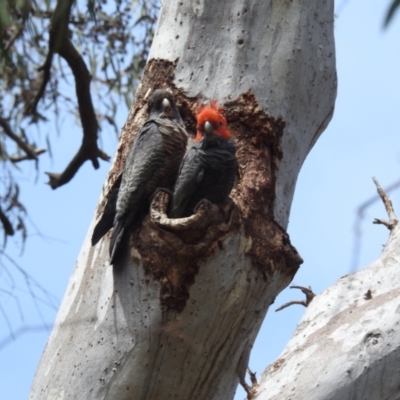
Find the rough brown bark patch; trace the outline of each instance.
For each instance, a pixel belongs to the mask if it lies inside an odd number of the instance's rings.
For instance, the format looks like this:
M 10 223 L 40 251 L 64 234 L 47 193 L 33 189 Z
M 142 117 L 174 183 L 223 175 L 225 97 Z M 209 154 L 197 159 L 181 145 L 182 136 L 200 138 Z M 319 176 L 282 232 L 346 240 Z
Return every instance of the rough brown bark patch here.
M 275 118 L 267 114 L 261 109 L 252 93 L 246 93 L 236 100 L 226 103 L 224 107 L 230 130 L 236 139 L 238 148 L 237 155 L 239 163 L 240 181 L 236 188 L 233 196 L 240 207 L 245 218 L 255 210 L 267 215 L 272 214 L 275 195 L 275 184 L 277 168 L 282 157 L 281 140 L 285 124 L 281 117 Z
M 230 129 L 237 141 L 238 149 L 237 154 L 239 165 L 240 180 L 234 189 L 231 195 L 241 212 L 245 235 L 251 238 L 251 247 L 246 253 L 251 257 L 253 264 L 261 273 L 265 280 L 274 270 L 280 270 L 287 274 L 288 284 L 293 277 L 302 261 L 295 248 L 291 245 L 289 237 L 285 231 L 274 219 L 275 184 L 277 171 L 282 155 L 281 140 L 285 126 L 284 120 L 268 115 L 258 104 L 252 93 L 245 93 L 238 99 L 228 102 L 224 106 Z
M 151 206 L 151 214 L 144 219 L 140 229 L 136 229 L 132 237 L 131 245 L 140 255 L 140 260 L 148 276 L 161 282 L 162 286 L 160 296 L 161 305 L 164 310 L 175 310 L 179 312 L 183 310 L 189 297 L 189 292 L 201 265 L 212 253 L 222 245 L 223 240 L 237 230 L 240 225 L 240 216 L 237 208 L 232 201 L 228 201 L 226 205 L 221 209 L 217 206 L 210 203 L 200 203 L 196 210 L 196 214 L 190 217 L 181 219 L 169 219 L 166 214 L 169 200 L 169 193 L 159 192 L 155 197 Z

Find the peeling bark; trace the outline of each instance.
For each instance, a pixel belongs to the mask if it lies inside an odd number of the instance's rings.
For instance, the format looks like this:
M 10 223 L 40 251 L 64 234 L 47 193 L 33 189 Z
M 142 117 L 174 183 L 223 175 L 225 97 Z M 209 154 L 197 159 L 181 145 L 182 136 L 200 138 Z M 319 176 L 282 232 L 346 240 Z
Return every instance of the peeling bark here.
M 154 88 L 165 87 L 174 93 L 189 134 L 195 132 L 195 112 L 201 101 L 217 99 L 223 109 L 238 147 L 239 177 L 226 206 L 218 207 L 207 202 L 200 203 L 194 215 L 180 220 L 172 220 L 167 217 L 168 194 L 161 191 L 154 196 L 150 212 L 132 232 L 124 253 L 114 268 L 109 264 L 107 235 L 92 249 L 89 240 L 95 221 L 91 225 L 50 338 L 37 371 L 31 394 L 32 399 L 58 395 L 68 398 L 103 399 L 231 399 L 243 374 L 250 350 L 268 308 L 280 291 L 289 284 L 302 261 L 285 231 L 297 175 L 308 152 L 329 121 L 333 111 L 336 87 L 333 35 L 333 2 L 316 0 L 309 2 L 238 1 L 220 2 L 203 1 L 195 3 L 172 0 L 163 4 L 148 64 L 123 131 L 114 164 L 105 186 L 105 194 L 121 171 L 136 134 L 145 120 L 145 102 Z M 103 198 L 98 211 L 105 207 Z

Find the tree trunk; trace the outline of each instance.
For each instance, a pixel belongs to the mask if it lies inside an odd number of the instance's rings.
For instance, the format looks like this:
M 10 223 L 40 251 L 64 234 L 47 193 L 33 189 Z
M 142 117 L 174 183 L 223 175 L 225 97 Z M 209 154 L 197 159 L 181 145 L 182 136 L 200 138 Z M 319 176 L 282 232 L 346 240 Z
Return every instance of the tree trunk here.
M 226 207 L 203 207 L 183 224 L 173 225 L 165 214 L 167 196 L 161 193 L 153 200 L 151 212 L 133 233 L 120 263 L 111 267 L 108 256 L 108 236 L 92 249 L 89 241 L 95 221 L 91 225 L 72 276 L 53 330 L 37 370 L 31 393 L 31 399 L 56 398 L 103 399 L 231 399 L 246 368 L 249 352 L 269 306 L 292 279 L 302 261 L 285 232 L 297 176 L 304 159 L 332 117 L 336 92 L 335 56 L 333 34 L 333 1 L 215 1 L 207 0 L 195 2 L 173 0 L 163 3 L 156 33 L 142 82 L 124 128 L 116 158 L 106 184 L 107 190 L 121 170 L 138 129 L 145 119 L 145 101 L 156 87 L 167 87 L 174 93 L 190 134 L 194 132 L 196 107 L 201 99 L 217 99 L 223 108 L 231 130 L 238 144 L 239 178 Z M 104 208 L 104 197 L 96 214 L 97 219 Z
M 335 284 L 313 299 L 290 341 L 281 355 L 263 374 L 255 400 L 285 399 L 340 400 L 346 399 L 357 400 L 400 399 L 400 332 L 399 328 L 400 316 L 399 294 L 400 290 L 399 266 L 400 260 L 400 224 L 396 225 L 379 259 L 366 268 L 354 274 L 344 276 Z

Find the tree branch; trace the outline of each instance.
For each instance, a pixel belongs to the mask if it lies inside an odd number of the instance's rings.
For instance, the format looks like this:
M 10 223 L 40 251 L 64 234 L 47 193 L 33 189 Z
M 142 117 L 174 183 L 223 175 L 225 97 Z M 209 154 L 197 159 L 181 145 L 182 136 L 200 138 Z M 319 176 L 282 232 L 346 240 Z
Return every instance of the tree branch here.
M 78 98 L 79 111 L 84 133 L 82 143 L 80 148 L 75 156 L 61 174 L 46 172 L 50 179 L 49 183 L 53 190 L 70 181 L 85 161 L 90 160 L 95 169 L 99 168 L 98 158 L 107 161 L 111 160 L 109 156 L 98 148 L 97 143 L 98 136 L 97 134 L 99 128 L 92 101 L 90 91 L 90 85 L 91 77 L 84 61 L 69 39 L 66 37 L 59 51 L 60 56 L 66 60 L 72 71 L 75 77 L 77 100 Z
M 366 267 L 353 274 L 346 275 L 315 298 L 306 310 L 291 339 L 277 360 L 271 364 L 262 376 L 256 399 L 271 400 L 292 398 L 317 400 L 362 398 L 375 399 L 398 399 L 400 394 L 396 378 L 386 372 L 394 370 L 400 364 L 400 338 L 398 329 L 399 319 L 397 312 L 400 283 L 399 274 L 400 224 L 393 229 L 379 258 Z M 363 393 L 355 397 L 354 393 Z
M 394 211 L 394 209 L 392 203 L 387 195 L 381 187 L 379 183 L 376 178 L 372 178 L 377 188 L 377 191 L 383 202 L 386 210 L 389 217 L 389 221 L 379 219 L 375 218 L 373 222 L 375 224 L 382 224 L 386 226 L 389 230 L 391 230 L 397 225 L 398 221 L 398 219 Z
M 42 81 L 38 92 L 26 109 L 25 114 L 34 116 L 36 113 L 37 105 L 44 95 L 47 84 L 50 78 L 50 72 L 52 64 L 53 56 L 58 50 L 67 34 L 68 30 L 69 17 L 73 1 L 73 0 L 64 1 L 62 0 L 58 0 L 58 1 L 51 20 L 49 35 L 49 50 L 45 62 L 39 69 L 39 71 L 43 71 Z
M 77 153 L 62 173 L 45 172 L 49 177 L 49 184 L 53 190 L 67 183 L 71 180 L 79 169 L 87 159 L 91 161 L 95 169 L 99 169 L 99 163 L 98 158 L 107 161 L 111 160 L 109 156 L 98 148 L 97 144 L 99 127 L 91 98 L 90 87 L 91 76 L 82 57 L 73 45 L 68 36 L 68 24 L 70 12 L 73 0 L 65 1 L 59 0 L 53 15 L 50 31 L 49 44 L 49 51 L 44 65 L 39 69 L 43 71 L 43 80 L 40 88 L 28 111 L 29 113 L 34 114 L 39 100 L 43 97 L 46 86 L 50 77 L 50 72 L 53 55 L 58 54 L 67 62 L 72 71 L 74 76 L 80 117 L 83 129 L 83 136 L 82 143 Z
M 352 272 L 356 271 L 358 267 L 358 261 L 360 252 L 361 244 L 362 232 L 361 223 L 365 216 L 365 210 L 375 202 L 380 199 L 379 195 L 378 193 L 364 202 L 357 208 L 356 217 L 354 225 L 354 240 L 351 269 Z M 400 179 L 387 186 L 384 190 L 387 194 L 388 193 L 400 187 Z
M 43 71 L 43 75 L 39 90 L 36 95 L 33 99 L 31 103 L 29 103 L 25 111 L 25 115 L 32 115 L 34 120 L 37 108 L 37 105 L 44 95 L 47 84 L 50 78 L 50 70 L 52 65 L 52 61 L 54 53 L 54 51 L 50 49 L 44 64 L 39 68 L 39 71 Z
M 26 154 L 23 159 L 37 159 L 37 149 L 32 149 L 30 145 L 24 141 L 17 135 L 14 133 L 7 120 L 1 117 L 0 118 L 0 125 L 3 129 L 4 133 L 17 144 L 19 148 L 25 152 Z M 13 161 L 11 156 L 9 160 Z M 45 151 L 44 149 L 42 152 Z
M 9 160 L 14 163 L 20 162 L 26 160 L 32 159 L 33 158 L 28 155 L 24 155 L 26 156 L 11 156 L 10 155 Z M 36 157 L 41 154 L 42 154 L 47 151 L 47 150 L 43 148 L 39 148 L 33 150 Z
M 275 311 L 277 312 L 292 305 L 298 304 L 299 305 L 303 305 L 304 307 L 308 307 L 308 306 L 311 302 L 315 296 L 315 295 L 310 287 L 307 288 L 302 286 L 293 285 L 289 287 L 292 289 L 295 288 L 295 289 L 299 289 L 306 295 L 306 299 L 304 300 L 296 300 L 290 301 L 277 308 Z
M 250 377 L 251 383 L 251 385 L 248 385 L 244 380 L 240 380 L 240 383 L 246 392 L 247 396 L 246 400 L 253 400 L 256 393 L 259 385 L 257 381 L 256 374 L 257 373 L 253 372 L 250 368 L 245 369 L 248 373 Z

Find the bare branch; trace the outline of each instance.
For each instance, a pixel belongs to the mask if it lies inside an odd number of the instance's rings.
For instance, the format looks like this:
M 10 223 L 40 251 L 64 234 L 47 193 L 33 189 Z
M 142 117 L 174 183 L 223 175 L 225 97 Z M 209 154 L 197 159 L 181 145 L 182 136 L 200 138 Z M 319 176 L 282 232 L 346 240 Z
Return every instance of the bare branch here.
M 29 160 L 33 158 L 25 154 L 25 156 L 10 156 L 9 159 L 11 162 L 16 163 L 26 160 Z M 42 154 L 47 151 L 46 149 L 42 148 L 37 148 L 39 149 L 34 149 L 33 152 L 35 153 L 36 157 L 41 154 Z
M 253 386 L 258 385 L 258 382 L 256 376 L 256 372 L 252 372 L 252 371 L 249 367 L 247 370 L 249 374 L 251 382 Z
M 90 86 L 91 76 L 82 57 L 73 45 L 68 36 L 68 20 L 73 0 L 67 2 L 59 0 L 52 18 L 49 41 L 49 52 L 45 62 L 41 69 L 44 73 L 42 83 L 38 93 L 33 102 L 29 110 L 30 113 L 34 113 L 37 105 L 44 92 L 46 86 L 49 79 L 52 60 L 53 55 L 57 53 L 65 59 L 72 71 L 74 76 L 80 116 L 83 128 L 83 138 L 81 146 L 74 157 L 62 173 L 45 172 L 49 177 L 49 184 L 53 190 L 65 184 L 71 180 L 79 169 L 87 159 L 91 161 L 95 169 L 99 168 L 99 158 L 108 162 L 110 157 L 98 148 L 97 143 L 99 128 L 92 101 L 90 90 Z
M 389 217 L 389 221 L 379 219 L 375 218 L 373 222 L 375 224 L 382 224 L 386 226 L 389 230 L 391 230 L 397 225 L 398 221 L 398 219 L 394 211 L 394 209 L 392 203 L 387 195 L 380 185 L 376 178 L 372 178 L 377 188 L 377 191 L 384 204 L 387 213 Z
M 36 113 L 37 105 L 44 95 L 47 84 L 50 78 L 50 70 L 52 65 L 52 61 L 54 53 L 54 51 L 50 50 L 46 58 L 45 62 L 39 69 L 39 71 L 43 71 L 43 75 L 39 90 L 36 95 L 33 99 L 31 103 L 28 104 L 25 111 L 25 115 L 35 115 Z
M 308 307 L 308 306 L 316 295 L 313 292 L 310 286 L 308 287 L 309 288 L 301 286 L 293 285 L 289 287 L 292 289 L 299 289 L 306 295 L 306 299 L 304 300 L 296 300 L 290 301 L 284 304 L 275 310 L 277 312 L 292 305 L 298 304 L 299 305 L 303 305 L 304 307 Z
M 364 216 L 364 213 L 367 208 L 378 200 L 379 200 L 379 195 L 375 195 L 360 205 L 357 210 L 357 213 L 360 219 Z M 387 193 L 388 193 L 399 187 L 400 187 L 400 179 L 383 189 Z
M 256 378 L 256 373 L 252 372 L 250 368 L 247 368 L 247 371 L 250 377 L 251 383 L 253 384 L 249 385 L 244 381 L 240 382 L 247 394 L 247 399 L 245 400 L 251 400 L 253 399 L 259 385 Z
M 18 147 L 26 153 L 26 155 L 25 159 L 37 159 L 37 155 L 34 149 L 32 149 L 30 145 L 24 141 L 18 136 L 14 133 L 10 126 L 8 122 L 5 118 L 0 117 L 0 125 L 3 129 L 4 133 L 11 139 L 15 142 L 17 143 Z
M 46 172 L 50 179 L 49 183 L 53 190 L 70 181 L 85 161 L 90 160 L 95 169 L 99 168 L 98 158 L 107 161 L 111 160 L 109 156 L 98 148 L 97 143 L 99 128 L 92 101 L 90 90 L 90 85 L 91 77 L 84 60 L 67 37 L 59 50 L 59 55 L 66 60 L 74 75 L 80 116 L 83 128 L 84 134 L 81 146 L 77 153 L 66 168 L 61 174 L 52 173 Z
M 277 312 L 283 310 L 283 309 L 288 307 L 292 305 L 296 305 L 296 304 L 305 306 L 306 307 L 307 307 L 306 302 L 305 300 L 294 300 L 283 304 L 282 306 L 278 307 L 275 311 Z
M 48 323 L 48 325 L 42 325 L 38 324 L 34 325 L 24 325 L 13 331 L 7 337 L 3 338 L 0 339 L 0 351 L 4 349 L 8 345 L 19 337 L 26 333 L 31 333 L 37 331 L 45 331 L 43 330 L 49 331 L 51 324 L 52 323 Z
M 366 209 L 381 198 L 376 194 L 367 200 L 358 207 L 355 221 L 354 226 L 354 242 L 352 254 L 352 260 L 351 265 L 350 272 L 353 272 L 357 270 L 360 251 L 361 247 L 362 231 L 362 221 L 364 218 Z M 400 179 L 385 187 L 384 192 L 388 193 L 400 187 Z
M 110 157 L 106 154 L 97 148 L 96 143 L 85 143 L 85 136 L 84 136 L 82 144 L 80 148 L 77 153 L 62 173 L 58 173 L 46 172 L 49 177 L 49 181 L 48 183 L 53 190 L 69 182 L 74 176 L 79 169 L 87 160 L 91 160 L 95 169 L 99 168 L 99 163 L 97 157 L 102 159 L 105 161 L 109 161 Z
M 44 95 L 46 87 L 50 78 L 50 73 L 53 57 L 58 51 L 64 40 L 67 36 L 69 19 L 71 8 L 74 0 L 70 0 L 66 1 L 62 0 L 58 0 L 56 7 L 52 16 L 49 35 L 49 50 L 44 64 L 39 69 L 39 71 L 43 71 L 43 78 L 38 92 L 31 103 L 27 107 L 25 114 L 28 115 L 35 115 L 38 103 Z

